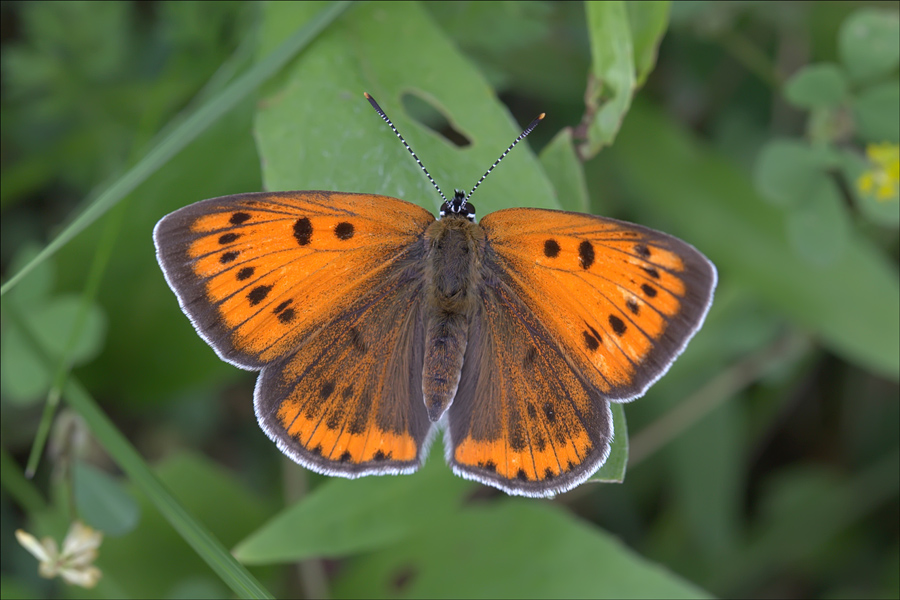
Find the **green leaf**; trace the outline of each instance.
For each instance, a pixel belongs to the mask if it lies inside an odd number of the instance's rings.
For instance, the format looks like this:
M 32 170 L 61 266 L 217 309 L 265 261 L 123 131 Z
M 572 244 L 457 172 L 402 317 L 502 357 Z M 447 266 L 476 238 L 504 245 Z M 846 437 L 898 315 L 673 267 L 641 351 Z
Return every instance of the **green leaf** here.
M 587 147 L 582 155 L 592 157 L 602 148 L 612 143 L 629 108 L 636 83 L 634 47 L 625 4 L 619 1 L 604 2 L 590 2 L 586 4 L 587 22 L 591 43 L 593 85 L 589 86 L 588 109 L 596 111 L 589 125 Z
M 739 402 L 739 397 L 733 397 L 710 412 L 674 440 L 666 455 L 666 463 L 671 469 L 670 484 L 674 492 L 676 508 L 682 517 L 690 539 L 695 540 L 707 559 L 714 560 L 735 549 L 739 544 L 745 475 L 743 403 Z
M 553 187 L 559 206 L 565 210 L 580 212 L 590 212 L 590 200 L 585 180 L 583 166 L 576 153 L 572 136 L 572 131 L 569 127 L 561 129 L 541 152 L 539 158 L 545 172 Z
M 847 83 L 839 66 L 829 63 L 820 63 L 806 66 L 796 73 L 786 82 L 784 89 L 785 96 L 789 102 L 800 108 L 828 108 L 840 106 L 847 94 Z
M 870 7 L 858 10 L 845 20 L 840 29 L 838 36 L 838 48 L 841 59 L 853 79 L 857 81 L 869 80 L 887 73 L 896 68 L 900 60 L 900 17 L 896 11 Z
M 662 568 L 645 560 L 612 536 L 572 516 L 553 505 L 529 500 L 507 499 L 488 505 L 475 505 L 444 520 L 434 520 L 431 527 L 417 536 L 347 563 L 334 589 L 336 597 L 410 598 L 431 597 L 460 598 L 474 597 L 495 598 L 607 598 L 638 597 L 688 598 L 707 597 L 706 593 Z
M 815 151 L 806 143 L 791 138 L 771 141 L 762 148 L 756 162 L 754 172 L 754 184 L 758 192 L 773 205 L 785 207 L 795 206 L 807 199 L 811 194 L 824 174 L 824 165 L 820 154 Z
M 430 522 L 443 519 L 456 510 L 463 497 L 474 484 L 454 476 L 442 459 L 439 451 L 433 450 L 427 464 L 417 473 L 401 476 L 367 477 L 355 480 L 334 478 L 324 483 L 302 501 L 285 509 L 237 545 L 233 554 L 244 564 L 265 564 L 291 562 L 311 557 L 339 557 L 384 547 L 418 533 Z
M 130 532 L 137 526 L 140 515 L 140 509 L 131 494 L 122 486 L 120 482 L 103 471 L 84 461 L 76 460 L 73 466 L 73 489 L 75 503 L 79 513 L 87 524 L 111 536 L 118 537 Z
M 794 254 L 784 235 L 783 211 L 766 205 L 756 193 L 744 173 L 729 162 L 717 156 L 675 126 L 659 112 L 643 105 L 635 105 L 613 151 L 618 171 L 633 190 L 635 203 L 664 229 L 692 243 L 713 260 L 723 275 L 738 279 L 744 287 L 801 326 L 817 333 L 829 348 L 853 362 L 896 380 L 900 375 L 900 312 L 900 285 L 896 268 L 884 254 L 855 232 L 850 232 L 845 253 L 827 268 L 815 268 Z
M 136 529 L 127 536 L 105 540 L 100 552 L 99 563 L 104 572 L 114 573 L 123 589 L 118 593 L 133 598 L 148 597 L 179 597 L 175 591 L 193 579 L 206 578 L 206 585 L 221 585 L 221 580 L 204 564 L 202 559 L 166 521 L 165 516 L 158 511 L 146 494 L 136 493 L 142 517 Z M 205 457 L 190 453 L 178 453 L 166 459 L 154 469 L 162 484 L 183 503 L 184 507 L 210 528 L 225 546 L 229 547 L 263 522 L 275 507 L 251 491 L 246 483 Z M 133 492 L 140 492 L 140 487 L 132 484 L 128 487 Z
M 877 143 L 885 142 L 900 143 L 900 81 L 896 79 L 871 87 L 861 92 L 852 105 L 859 135 L 866 141 Z
M 3 329 L 2 338 L 3 351 L 1 356 L 3 389 L 9 394 L 9 399 L 21 403 L 27 403 L 39 400 L 51 386 L 51 371 L 25 341 L 14 323 Z M 15 302 L 34 334 L 53 358 L 57 360 L 62 357 L 81 307 L 81 298 L 73 293 L 38 301 L 22 306 L 14 296 L 9 301 Z M 91 304 L 84 323 L 68 357 L 76 365 L 84 364 L 96 356 L 103 346 L 106 330 L 106 317 L 97 304 Z
M 374 96 L 447 195 L 456 187 L 470 189 L 523 128 L 514 122 L 485 81 L 417 3 L 374 3 L 361 5 L 331 28 L 284 72 L 278 83 L 269 86 L 257 116 L 256 129 L 267 190 L 315 189 L 391 195 L 435 211 L 442 201 L 410 155 L 364 98 L 363 91 Z M 480 216 L 497 209 L 518 206 L 557 207 L 551 186 L 536 159 L 524 143 L 519 145 L 479 188 L 474 198 Z M 261 37 L 266 45 L 275 43 L 316 8 L 304 3 L 268 3 Z M 407 114 L 402 99 L 409 92 L 427 103 L 473 143 L 462 149 Z
M 789 238 L 795 250 L 800 256 L 814 265 L 821 267 L 833 264 L 843 254 L 849 235 L 849 223 L 840 192 L 833 178 L 822 176 L 808 198 L 788 212 L 787 223 Z
M 636 69 L 636 88 L 640 88 L 655 65 L 659 46 L 668 25 L 671 2 L 651 0 L 639 2 L 626 2 L 626 9 L 633 42 L 634 62 Z
M 601 468 L 586 481 L 588 482 L 620 483 L 624 482 L 629 453 L 628 429 L 625 416 L 624 405 L 620 403 L 611 403 L 611 409 L 613 421 L 614 438 L 612 442 L 609 456 Z

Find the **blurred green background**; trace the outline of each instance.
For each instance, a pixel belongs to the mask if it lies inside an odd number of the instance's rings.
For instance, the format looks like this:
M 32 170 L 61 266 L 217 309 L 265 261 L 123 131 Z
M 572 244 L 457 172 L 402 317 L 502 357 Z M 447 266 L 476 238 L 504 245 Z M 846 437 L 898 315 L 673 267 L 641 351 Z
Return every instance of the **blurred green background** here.
M 225 594 L 315 597 L 899 597 L 900 593 L 900 322 L 898 173 L 900 24 L 897 2 L 712 3 L 374 2 L 346 7 L 324 3 L 217 3 L 3 2 L 2 10 L 2 386 L 2 493 L 0 497 L 0 592 L 3 597 L 220 597 Z M 155 261 L 151 232 L 157 220 L 176 208 L 210 197 L 258 190 L 319 189 L 387 194 L 436 210 L 437 196 L 406 151 L 362 97 L 363 90 L 375 96 L 446 192 L 472 184 L 537 113 L 548 116 L 476 192 L 479 215 L 512 206 L 560 207 L 639 222 L 688 240 L 718 265 L 720 282 L 708 322 L 665 378 L 626 409 L 628 433 L 618 427 L 616 483 L 587 483 L 552 500 L 521 500 L 452 476 L 437 445 L 417 475 L 348 481 L 315 475 L 284 459 L 256 424 L 251 401 L 255 376 L 220 362 L 182 314 Z M 96 564 L 103 576 L 91 591 L 37 576 L 38 562 L 16 540 L 15 529 L 61 540 L 75 519 L 104 533 Z M 203 526 L 246 566 L 246 573 L 217 545 L 196 542 Z M 31 459 L 33 480 L 22 474 Z

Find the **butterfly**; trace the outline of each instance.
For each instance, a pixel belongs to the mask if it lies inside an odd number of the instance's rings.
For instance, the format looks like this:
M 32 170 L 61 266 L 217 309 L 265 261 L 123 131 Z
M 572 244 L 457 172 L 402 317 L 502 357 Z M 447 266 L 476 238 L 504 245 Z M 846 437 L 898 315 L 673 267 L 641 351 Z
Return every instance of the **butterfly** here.
M 439 219 L 415 204 L 385 196 L 324 191 L 249 193 L 204 200 L 161 218 L 154 231 L 157 258 L 168 283 L 199 335 L 227 362 L 244 369 L 260 371 L 254 393 L 255 413 L 263 430 L 287 456 L 315 472 L 346 477 L 413 473 L 424 463 L 432 437 L 442 428 L 447 462 L 456 474 L 519 496 L 552 496 L 581 484 L 606 461 L 614 434 L 610 403 L 637 399 L 665 372 L 701 326 L 710 307 L 717 278 L 715 266 L 690 244 L 645 227 L 593 215 L 531 208 L 505 209 L 489 214 L 478 223 L 469 197 L 511 149 L 539 123 L 542 114 L 510 145 L 467 195 L 458 189 L 449 201 L 376 101 L 365 96 L 407 148 L 443 199 Z

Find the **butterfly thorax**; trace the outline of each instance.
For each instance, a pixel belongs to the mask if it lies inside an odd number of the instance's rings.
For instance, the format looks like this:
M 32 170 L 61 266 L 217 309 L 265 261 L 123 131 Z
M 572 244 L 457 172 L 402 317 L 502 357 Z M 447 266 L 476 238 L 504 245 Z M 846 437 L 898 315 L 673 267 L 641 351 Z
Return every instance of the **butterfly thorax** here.
M 485 246 L 485 237 L 483 229 L 464 215 L 449 214 L 429 226 L 425 234 L 426 249 L 425 324 L 426 338 L 423 383 L 423 393 L 430 420 L 437 421 L 453 400 L 458 386 L 467 342 L 469 317 L 477 307 L 478 291 L 481 284 L 481 267 Z

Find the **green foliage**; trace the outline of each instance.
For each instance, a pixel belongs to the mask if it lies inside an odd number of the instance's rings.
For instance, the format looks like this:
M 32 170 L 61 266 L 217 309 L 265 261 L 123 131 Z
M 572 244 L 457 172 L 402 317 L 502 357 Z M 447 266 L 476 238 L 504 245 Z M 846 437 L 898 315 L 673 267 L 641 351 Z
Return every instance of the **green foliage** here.
M 899 596 L 900 592 L 898 501 L 900 338 L 900 204 L 892 160 L 900 137 L 900 31 L 897 9 L 844 3 L 588 3 L 515 2 L 361 3 L 346 10 L 330 3 L 69 3 L 3 3 L 2 194 L 2 468 L 0 596 L 7 597 L 221 597 L 225 595 L 290 597 L 514 597 Z M 378 100 L 443 189 L 469 188 L 536 114 L 548 116 L 476 192 L 479 216 L 504 207 L 541 206 L 603 214 L 660 228 L 693 244 L 716 263 L 721 281 L 707 323 L 668 373 L 641 400 L 613 406 L 616 436 L 609 460 L 586 484 L 551 501 L 514 499 L 451 474 L 437 439 L 425 467 L 415 475 L 344 480 L 315 475 L 283 459 L 254 422 L 253 377 L 222 363 L 193 330 L 165 283 L 153 255 L 151 228 L 166 213 L 200 199 L 263 189 L 323 189 L 389 194 L 435 210 L 438 196 L 405 150 L 361 95 L 366 90 Z M 36 577 L 37 562 L 15 542 L 15 528 L 60 540 L 76 517 L 106 533 L 96 564 L 104 572 L 99 588 L 86 592 Z M 52 383 L 62 366 L 62 399 L 82 417 L 91 438 L 76 444 L 53 435 L 33 481 L 21 476 L 39 427 L 54 417 Z
M 825 62 L 808 65 L 793 75 L 784 86 L 785 99 L 796 107 L 810 111 L 806 128 L 806 140 L 777 140 L 770 142 L 760 151 L 755 170 L 755 184 L 762 197 L 784 208 L 785 230 L 795 254 L 816 266 L 827 266 L 841 259 L 851 227 L 850 213 L 844 209 L 842 186 L 850 191 L 850 199 L 856 202 L 860 214 L 874 223 L 895 227 L 900 210 L 896 199 L 882 198 L 875 202 L 861 189 L 860 178 L 866 169 L 859 169 L 859 154 L 842 150 L 840 146 L 852 138 L 864 143 L 898 143 L 900 139 L 900 83 L 896 78 L 900 49 L 900 30 L 897 13 L 865 8 L 854 12 L 841 25 L 838 43 L 841 65 Z

